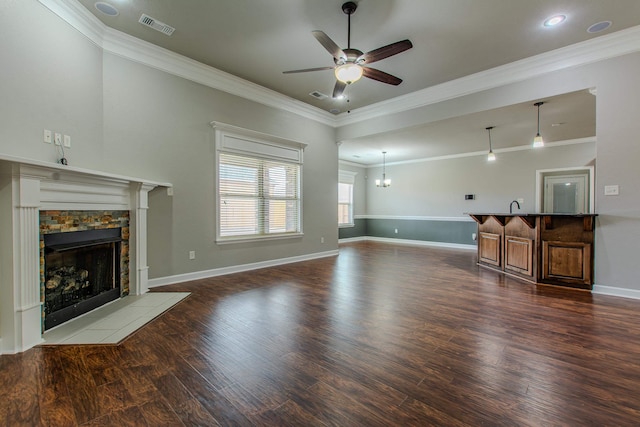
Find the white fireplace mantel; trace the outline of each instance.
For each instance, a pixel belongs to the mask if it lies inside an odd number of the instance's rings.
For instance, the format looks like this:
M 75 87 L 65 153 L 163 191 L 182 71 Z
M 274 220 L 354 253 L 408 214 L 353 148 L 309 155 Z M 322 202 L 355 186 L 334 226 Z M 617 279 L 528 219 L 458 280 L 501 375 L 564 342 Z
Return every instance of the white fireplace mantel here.
M 128 210 L 130 214 L 130 273 L 130 293 L 138 295 L 148 292 L 147 239 L 148 192 L 157 187 L 171 187 L 172 184 L 10 156 L 0 154 L 0 248 L 0 354 L 22 352 L 42 342 L 42 314 L 40 290 L 39 210 Z

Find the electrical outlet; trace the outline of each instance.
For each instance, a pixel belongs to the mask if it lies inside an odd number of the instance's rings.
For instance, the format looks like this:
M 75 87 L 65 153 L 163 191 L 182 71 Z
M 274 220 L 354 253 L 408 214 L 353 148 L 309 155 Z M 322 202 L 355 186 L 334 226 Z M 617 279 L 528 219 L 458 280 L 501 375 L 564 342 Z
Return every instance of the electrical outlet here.
M 54 136 L 54 141 L 55 145 L 59 146 L 62 145 L 62 135 L 59 133 L 55 133 Z
M 398 234 L 398 230 L 396 227 L 394 230 L 395 234 Z
M 195 251 L 189 251 L 189 258 L 190 260 L 194 260 L 196 258 L 196 254 Z
M 68 135 L 64 135 L 63 140 L 63 144 L 65 148 L 71 148 L 71 137 Z
M 43 135 L 43 139 L 44 143 L 48 143 L 51 144 L 52 142 L 52 134 L 51 130 L 45 129 Z
M 174 192 L 173 187 L 167 187 L 166 192 L 167 192 L 167 196 L 173 196 L 174 194 Z
M 321 237 L 321 243 L 324 243 L 325 241 L 324 237 Z

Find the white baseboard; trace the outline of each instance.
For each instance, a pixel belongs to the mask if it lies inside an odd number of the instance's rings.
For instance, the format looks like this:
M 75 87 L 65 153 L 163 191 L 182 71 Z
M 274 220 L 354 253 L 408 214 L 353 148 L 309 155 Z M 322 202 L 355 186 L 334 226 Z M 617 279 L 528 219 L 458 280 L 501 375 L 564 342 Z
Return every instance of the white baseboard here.
M 362 241 L 366 241 L 368 237 L 364 236 L 360 236 L 358 237 L 347 238 L 339 239 L 338 241 L 339 245 L 341 243 L 349 243 Z
M 640 290 L 599 285 L 594 285 L 592 291 L 593 294 L 597 294 L 604 295 L 621 297 L 635 299 L 640 299 Z
M 178 283 L 208 278 L 241 272 L 298 262 L 339 255 L 337 250 L 327 251 L 298 256 L 245 264 L 225 267 L 195 272 L 157 278 L 149 279 L 148 283 L 150 288 Z
M 372 241 L 395 244 L 399 244 L 419 246 L 450 248 L 476 251 L 478 246 L 474 245 L 460 244 L 444 242 L 427 241 L 403 239 L 368 236 L 362 236 L 351 238 L 339 239 L 339 243 L 346 243 L 362 241 Z

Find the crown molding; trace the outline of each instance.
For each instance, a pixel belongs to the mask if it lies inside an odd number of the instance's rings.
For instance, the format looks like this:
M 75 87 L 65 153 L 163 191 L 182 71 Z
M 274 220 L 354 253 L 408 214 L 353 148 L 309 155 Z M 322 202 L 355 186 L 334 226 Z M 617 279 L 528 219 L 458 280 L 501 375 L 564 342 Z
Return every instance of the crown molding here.
M 592 63 L 640 51 L 640 25 L 547 52 L 450 81 L 421 90 L 354 110 L 348 114 L 342 113 L 337 116 L 337 127 L 375 118 L 381 116 L 402 112 L 482 91 L 522 81 L 548 73 Z
M 334 115 L 274 91 L 170 51 L 108 27 L 83 7 L 79 2 L 71 0 L 37 0 L 42 4 L 105 51 L 124 58 L 204 85 L 237 96 L 268 106 L 276 108 L 334 127 L 337 123 Z
M 335 128 L 386 115 L 402 112 L 505 85 L 522 81 L 548 73 L 608 59 L 640 51 L 640 25 L 500 66 L 351 111 L 337 116 L 269 89 L 203 64 L 110 28 L 105 25 L 75 0 L 37 0 L 105 51 L 227 93 L 295 114 Z
M 470 152 L 448 155 L 394 162 L 385 162 L 386 166 L 403 165 L 407 164 L 427 162 L 461 158 L 481 156 L 487 156 L 487 150 Z M 594 136 L 592 137 L 588 137 L 552 142 L 546 142 L 543 149 L 554 148 L 564 146 L 588 143 L 595 143 L 598 139 Z M 498 149 L 494 149 L 493 152 L 497 154 L 511 152 L 524 151 L 533 150 L 532 146 L 528 144 L 528 145 L 517 146 Z M 366 169 L 382 167 L 382 163 L 378 164 L 360 165 L 359 166 Z

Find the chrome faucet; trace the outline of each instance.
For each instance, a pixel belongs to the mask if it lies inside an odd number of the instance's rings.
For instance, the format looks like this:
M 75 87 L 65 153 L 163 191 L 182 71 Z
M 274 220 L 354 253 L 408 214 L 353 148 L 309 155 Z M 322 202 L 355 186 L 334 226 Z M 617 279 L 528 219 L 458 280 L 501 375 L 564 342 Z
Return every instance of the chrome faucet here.
M 517 200 L 513 200 L 510 204 L 510 214 L 514 213 L 512 212 L 513 204 L 515 203 L 517 206 L 518 210 L 520 210 L 520 205 L 518 201 Z

